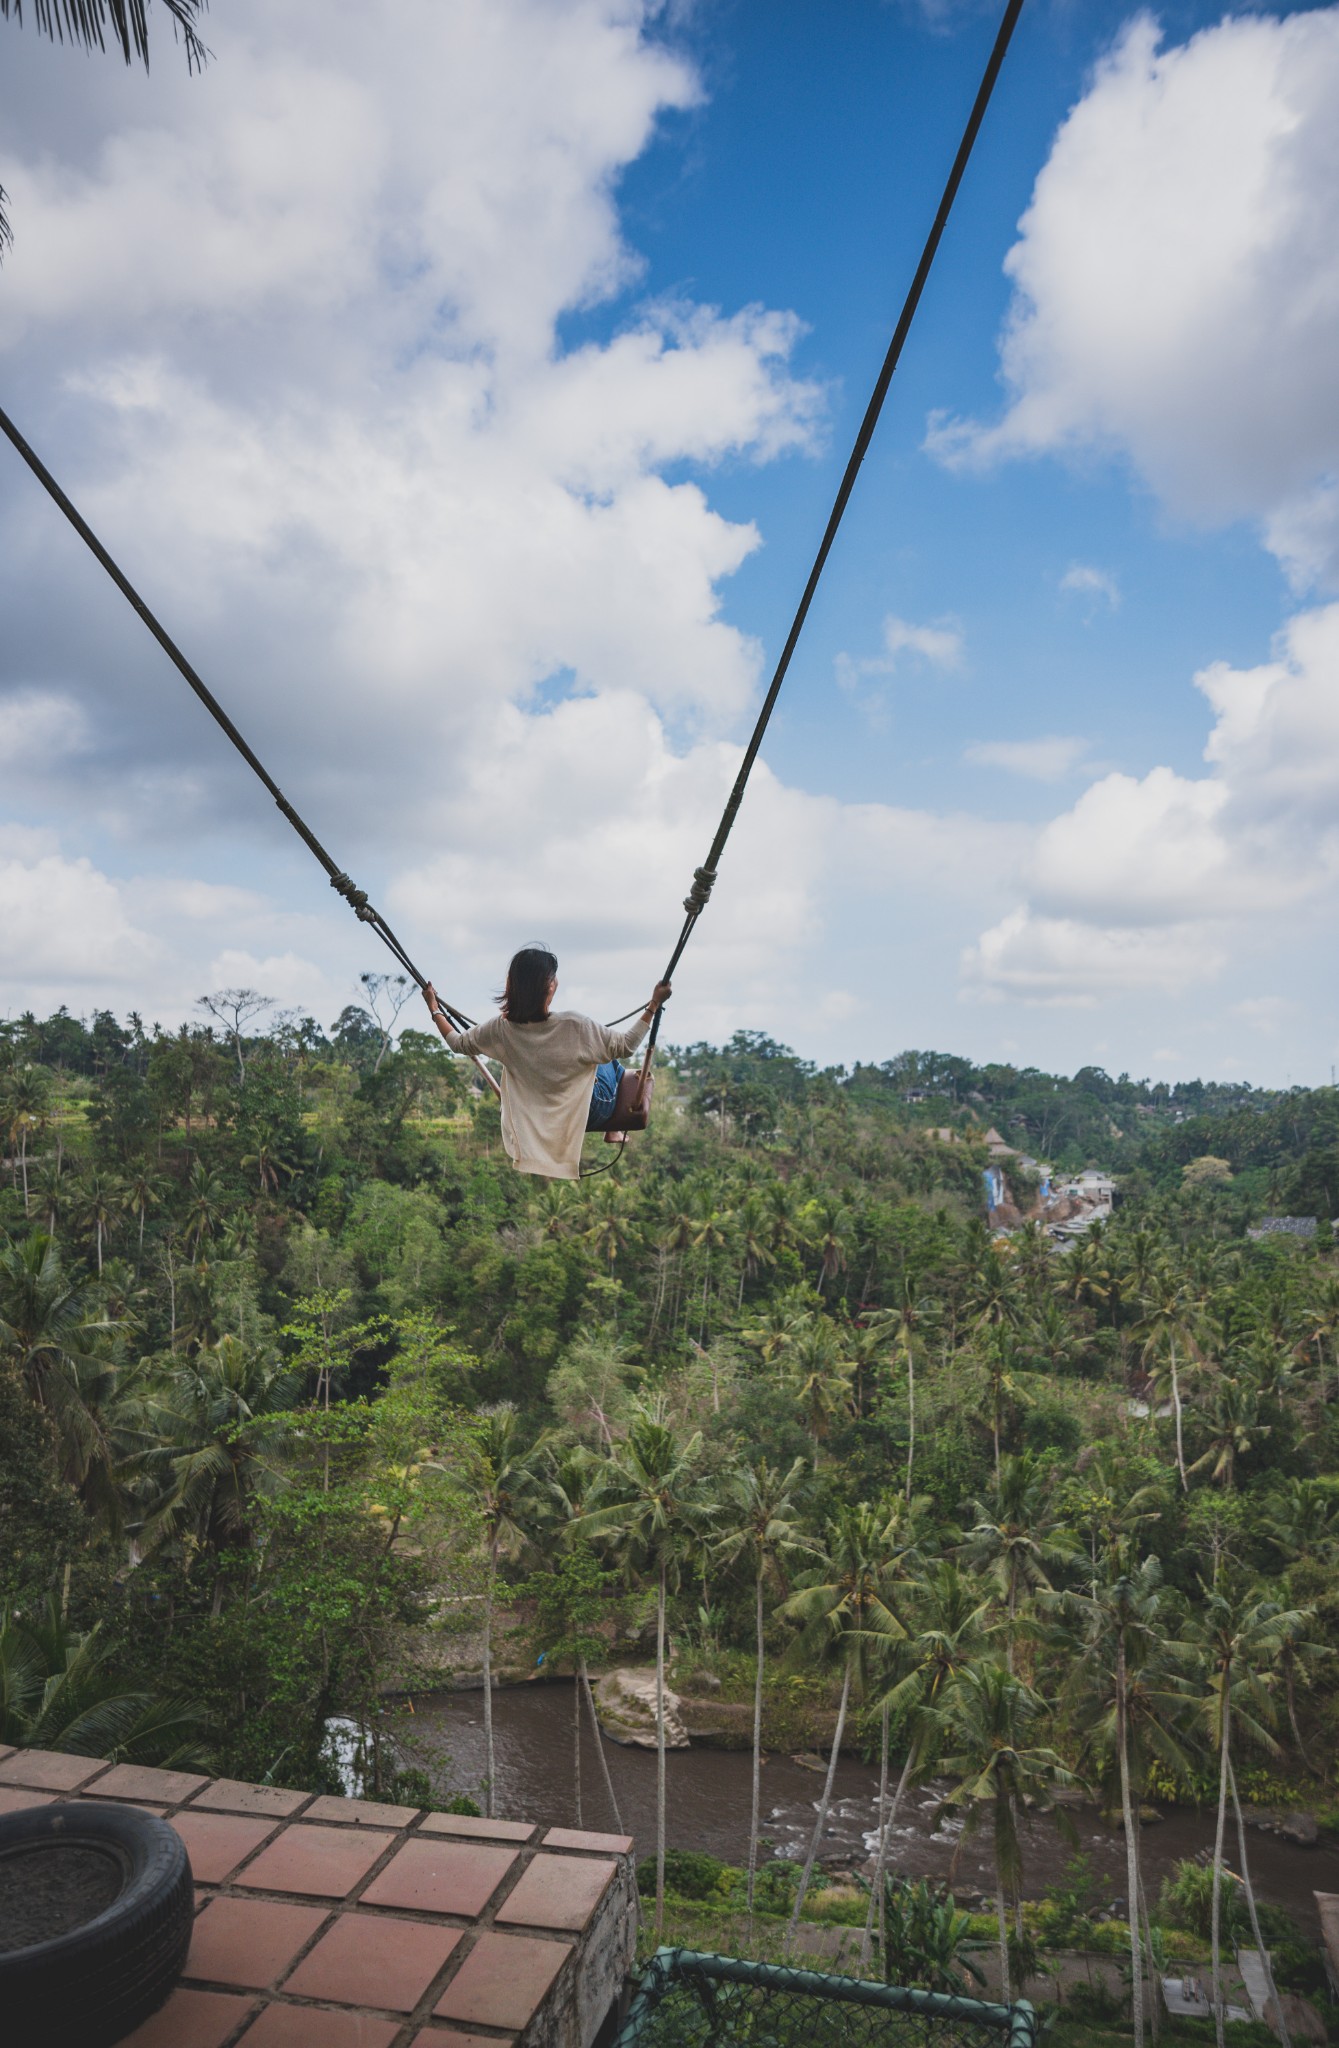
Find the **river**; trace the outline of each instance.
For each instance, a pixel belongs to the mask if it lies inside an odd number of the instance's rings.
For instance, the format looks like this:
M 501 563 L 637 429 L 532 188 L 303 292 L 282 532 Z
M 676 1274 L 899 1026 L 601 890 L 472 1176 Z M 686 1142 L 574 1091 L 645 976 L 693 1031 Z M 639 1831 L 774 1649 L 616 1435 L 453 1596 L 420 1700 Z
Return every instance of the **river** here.
M 556 1825 L 575 1826 L 571 1686 L 558 1681 L 501 1689 L 494 1696 L 497 1813 Z M 750 1755 L 696 1746 L 667 1755 L 667 1841 L 671 1848 L 702 1850 L 737 1865 L 746 1860 L 750 1803 Z M 988 1893 L 993 1882 L 988 1830 L 964 1837 L 960 1819 L 940 1812 L 942 1789 L 929 1784 L 909 1796 L 899 1817 L 891 1866 L 910 1877 L 951 1878 L 960 1899 Z M 477 1791 L 484 1765 L 482 1693 L 415 1695 L 413 1715 L 397 1721 L 396 1737 L 408 1761 L 425 1768 L 444 1792 Z M 1025 1894 L 1039 1897 L 1077 1851 L 1089 1856 L 1106 1904 L 1123 1901 L 1126 1887 L 1123 1841 L 1090 1806 L 1066 1808 L 1078 1841 L 1066 1841 L 1051 1817 L 1030 1819 L 1024 1829 Z M 1289 1910 L 1312 1939 L 1320 1933 L 1313 1891 L 1339 1892 L 1339 1848 L 1301 1848 L 1249 1827 L 1246 1848 L 1259 1897 Z M 776 1854 L 803 1855 L 813 1828 L 823 1778 L 785 1755 L 772 1755 L 762 1771 L 763 1834 Z M 874 1846 L 877 1769 L 845 1756 L 839 1762 L 822 1857 L 825 1862 L 861 1863 Z M 1144 1881 L 1152 1896 L 1177 1860 L 1212 1852 L 1214 1814 L 1171 1807 L 1143 1831 Z M 603 1742 L 625 1827 L 634 1834 L 639 1855 L 654 1851 L 655 1755 Z M 585 1721 L 582 1732 L 583 1823 L 599 1831 L 613 1827 L 592 1731 Z M 1237 1868 L 1235 1834 L 1229 1817 L 1229 1862 Z

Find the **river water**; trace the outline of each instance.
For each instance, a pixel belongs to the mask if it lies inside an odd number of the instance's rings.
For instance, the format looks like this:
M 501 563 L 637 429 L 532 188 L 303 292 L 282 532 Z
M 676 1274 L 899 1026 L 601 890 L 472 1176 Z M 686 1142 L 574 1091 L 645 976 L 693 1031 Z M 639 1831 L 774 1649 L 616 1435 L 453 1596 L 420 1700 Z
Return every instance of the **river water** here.
M 504 1816 L 575 1826 L 571 1685 L 555 1680 L 495 1692 L 496 1811 Z M 696 1747 L 667 1755 L 667 1838 L 669 1847 L 704 1851 L 737 1865 L 746 1861 L 750 1802 L 750 1756 L 745 1752 Z M 930 1784 L 909 1795 L 899 1815 L 889 1865 L 907 1876 L 951 1879 L 959 1899 L 988 1895 L 993 1882 L 988 1830 L 966 1836 L 956 1814 L 939 1812 L 943 1789 Z M 396 1739 L 407 1760 L 426 1768 L 443 1793 L 476 1792 L 485 1768 L 481 1692 L 414 1696 L 414 1713 L 396 1721 Z M 1078 1851 L 1088 1855 L 1105 1904 L 1123 1901 L 1126 1889 L 1123 1839 L 1089 1806 L 1065 1809 L 1078 1841 L 1065 1840 L 1052 1817 L 1031 1819 L 1024 1831 L 1025 1894 L 1038 1897 Z M 1303 1849 L 1248 1827 L 1247 1854 L 1259 1897 L 1291 1911 L 1308 1936 L 1320 1933 L 1313 1892 L 1339 1892 L 1339 1848 Z M 763 1835 L 777 1855 L 803 1855 L 812 1832 L 823 1777 L 783 1755 L 771 1755 L 762 1770 Z M 829 1864 L 863 1862 L 874 1847 L 878 1770 L 845 1756 L 838 1766 L 822 1859 Z M 1142 1831 L 1144 1875 L 1151 1897 L 1177 1860 L 1212 1852 L 1214 1814 L 1174 1808 Z M 654 1851 L 655 1754 L 603 1742 L 625 1829 L 634 1835 L 639 1855 Z M 613 1827 L 592 1731 L 586 1720 L 581 1733 L 582 1821 L 588 1829 Z M 1237 1869 L 1236 1838 L 1229 1815 L 1228 1860 Z

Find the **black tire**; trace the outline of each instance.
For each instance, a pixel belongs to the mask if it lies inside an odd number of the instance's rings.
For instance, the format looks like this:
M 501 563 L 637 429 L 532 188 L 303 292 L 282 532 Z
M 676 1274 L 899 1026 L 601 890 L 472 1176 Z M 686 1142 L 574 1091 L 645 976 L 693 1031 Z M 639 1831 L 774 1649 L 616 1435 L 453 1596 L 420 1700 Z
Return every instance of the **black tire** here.
M 0 2031 L 19 2048 L 30 2044 L 76 2042 L 83 2048 L 110 2048 L 160 2006 L 182 1971 L 190 1944 L 194 1903 L 192 1875 L 184 1842 L 163 1819 L 130 1807 L 71 1801 L 0 1815 L 0 1880 L 8 1860 L 16 1882 L 41 1868 L 31 1860 L 66 1846 L 93 1850 L 111 1861 L 112 1902 L 69 1931 L 0 1953 Z

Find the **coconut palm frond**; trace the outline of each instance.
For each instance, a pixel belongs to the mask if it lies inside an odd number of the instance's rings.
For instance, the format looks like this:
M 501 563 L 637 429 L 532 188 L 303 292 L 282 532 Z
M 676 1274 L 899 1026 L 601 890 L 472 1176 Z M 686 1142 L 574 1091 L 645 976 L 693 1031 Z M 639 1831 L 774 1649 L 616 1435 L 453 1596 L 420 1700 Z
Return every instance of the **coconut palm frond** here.
M 30 0 L 30 19 L 37 32 L 53 41 L 105 52 L 109 36 L 114 47 L 119 48 L 127 64 L 138 61 L 149 67 L 148 0 Z M 207 0 L 160 0 L 177 38 L 184 44 L 190 69 L 202 68 L 209 55 L 197 28 Z M 0 17 L 24 24 L 25 0 L 0 0 Z

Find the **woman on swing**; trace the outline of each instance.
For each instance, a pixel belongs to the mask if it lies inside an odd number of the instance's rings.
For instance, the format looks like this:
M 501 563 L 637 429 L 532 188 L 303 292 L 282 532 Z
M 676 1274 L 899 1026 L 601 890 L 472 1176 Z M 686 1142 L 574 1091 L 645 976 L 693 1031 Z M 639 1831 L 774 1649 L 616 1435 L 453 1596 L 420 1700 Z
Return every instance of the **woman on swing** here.
M 545 948 L 534 946 L 517 951 L 508 968 L 500 1015 L 461 1032 L 453 1029 L 430 982 L 423 991 L 432 1019 L 452 1053 L 492 1057 L 502 1066 L 501 1118 L 504 1145 L 517 1171 L 554 1178 L 578 1179 L 584 1133 L 606 1129 L 614 1109 L 622 1064 L 643 1038 L 659 1006 L 671 995 L 670 983 L 658 983 L 641 1016 L 627 1029 L 611 1029 L 577 1013 L 552 1011 L 557 988 L 557 958 Z

